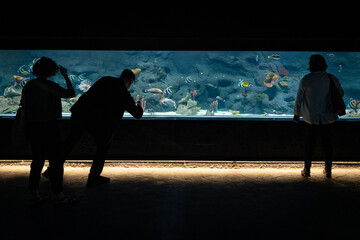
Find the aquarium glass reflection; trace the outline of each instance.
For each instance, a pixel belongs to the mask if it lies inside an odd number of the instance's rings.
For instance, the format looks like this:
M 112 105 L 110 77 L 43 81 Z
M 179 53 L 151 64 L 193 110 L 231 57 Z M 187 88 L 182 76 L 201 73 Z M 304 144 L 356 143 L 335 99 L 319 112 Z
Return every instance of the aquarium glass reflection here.
M 360 96 L 360 52 L 294 52 L 278 51 L 274 52 L 266 51 L 131 51 L 57 50 L 0 50 L 1 63 L 0 68 L 0 116 L 10 116 L 15 114 L 19 104 L 22 87 L 33 78 L 32 71 L 32 65 L 39 58 L 43 56 L 49 57 L 66 68 L 76 91 L 76 97 L 71 99 L 62 99 L 63 116 L 68 116 L 71 107 L 81 95 L 85 92 L 99 79 L 104 76 L 110 76 L 119 77 L 123 69 L 128 68 L 133 70 L 136 74 L 136 81 L 129 90 L 134 98 L 138 95 L 145 97 L 146 103 L 145 117 L 155 118 L 178 119 L 191 117 L 192 119 L 215 118 L 241 119 L 246 118 L 292 118 L 297 89 L 301 78 L 308 73 L 308 62 L 311 54 L 320 54 L 325 57 L 328 65 L 328 72 L 334 74 L 339 80 L 345 92 L 344 100 L 347 105 L 347 118 L 360 116 L 358 112 Z M 66 86 L 63 78 L 60 74 L 50 79 L 64 87 Z M 130 114 L 125 114 L 125 118 L 130 118 Z

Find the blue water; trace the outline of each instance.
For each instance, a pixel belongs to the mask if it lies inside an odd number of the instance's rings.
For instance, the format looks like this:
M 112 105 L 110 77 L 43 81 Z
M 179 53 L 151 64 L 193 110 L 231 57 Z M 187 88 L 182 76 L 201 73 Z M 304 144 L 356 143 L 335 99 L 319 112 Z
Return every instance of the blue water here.
M 82 83 L 91 85 L 103 76 L 119 76 L 124 68 L 136 69 L 140 67 L 141 71 L 129 92 L 134 96 L 138 95 L 145 96 L 147 103 L 146 114 L 154 117 L 163 115 L 192 116 L 201 116 L 207 113 L 208 117 L 223 115 L 230 118 L 252 115 L 257 116 L 280 116 L 292 114 L 297 90 L 300 79 L 309 72 L 307 68 L 309 59 L 312 54 L 320 54 L 324 56 L 328 65 L 328 72 L 333 74 L 338 78 L 345 92 L 344 100 L 347 104 L 351 98 L 360 100 L 360 53 L 356 52 L 288 52 L 280 51 L 276 52 L 262 51 L 84 51 L 62 50 L 0 50 L 1 63 L 0 68 L 0 94 L 5 97 L 0 97 L 0 114 L 10 114 L 16 111 L 19 102 L 22 85 L 14 87 L 15 82 L 14 75 L 32 79 L 31 68 L 33 61 L 42 56 L 50 57 L 59 64 L 67 68 L 78 97 L 83 93 Z M 170 89 L 163 97 L 173 100 L 176 104 L 176 108 L 172 105 L 159 104 L 162 94 L 156 93 L 144 93 L 144 90 L 149 88 Z M 270 72 L 278 75 L 278 80 L 270 87 L 265 85 L 264 80 Z M 68 113 L 70 107 L 75 103 L 76 99 L 63 99 L 63 112 Z M 65 83 L 60 74 L 50 79 L 65 87 Z

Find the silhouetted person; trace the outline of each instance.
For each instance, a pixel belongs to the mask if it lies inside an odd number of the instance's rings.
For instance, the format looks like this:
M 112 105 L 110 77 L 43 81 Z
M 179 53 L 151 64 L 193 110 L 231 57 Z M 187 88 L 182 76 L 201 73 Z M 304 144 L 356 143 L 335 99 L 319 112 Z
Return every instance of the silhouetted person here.
M 333 110 L 330 91 L 330 81 L 333 81 L 342 96 L 345 94 L 338 80 L 334 75 L 326 73 L 327 65 L 325 59 L 320 55 L 312 55 L 309 62 L 309 69 L 311 73 L 303 77 L 300 82 L 297 94 L 294 112 L 294 120 L 297 124 L 301 115 L 305 123 L 305 143 L 304 156 L 305 164 L 304 168 L 301 172 L 302 175 L 306 177 L 310 176 L 310 170 L 316 142 L 317 138 L 320 137 L 325 157 L 325 168 L 323 172 L 329 179 L 331 176 L 333 150 L 331 141 L 333 124 L 338 118 L 337 113 Z
M 56 118 L 62 118 L 62 113 L 61 98 L 70 98 L 76 96 L 73 87 L 67 75 L 67 70 L 57 64 L 50 58 L 43 57 L 36 61 L 32 69 L 34 74 L 37 78 L 30 81 L 25 85 L 22 91 L 22 96 L 20 104 L 25 110 L 25 117 L 27 124 L 27 135 L 32 151 L 33 156 L 29 179 L 29 188 L 32 193 L 32 203 L 38 203 L 46 199 L 39 194 L 39 185 L 41 173 L 47 153 L 48 160 L 52 167 L 51 186 L 54 197 L 55 203 L 62 204 L 67 204 L 75 201 L 75 199 L 64 195 L 62 187 L 63 179 L 63 166 L 64 160 L 63 145 Z M 66 81 L 67 89 L 62 88 L 57 84 L 48 80 L 51 76 L 55 76 L 59 70 Z
M 101 176 L 106 156 L 110 145 L 111 139 L 117 127 L 119 122 L 122 118 L 125 110 L 129 112 L 133 116 L 138 119 L 142 117 L 145 106 L 144 97 L 140 103 L 138 95 L 136 103 L 130 94 L 128 90 L 136 78 L 134 74 L 130 69 L 125 69 L 119 78 L 111 77 L 107 76 L 100 79 L 86 92 L 80 97 L 70 110 L 72 114 L 71 117 L 71 128 L 70 133 L 65 143 L 65 154 L 70 153 L 73 147 L 82 135 L 83 131 L 87 131 L 93 138 L 97 146 L 95 154 L 88 178 L 87 185 L 89 187 L 109 182 L 110 178 Z

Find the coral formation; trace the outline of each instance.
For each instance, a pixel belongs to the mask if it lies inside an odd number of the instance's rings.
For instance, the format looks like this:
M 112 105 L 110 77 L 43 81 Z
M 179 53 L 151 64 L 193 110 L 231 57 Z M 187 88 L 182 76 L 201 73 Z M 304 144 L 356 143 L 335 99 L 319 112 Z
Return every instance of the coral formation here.
M 288 70 L 287 70 L 284 68 L 279 68 L 278 71 L 280 76 L 283 77 L 288 76 L 289 73 Z
M 182 104 L 179 105 L 176 112 L 177 114 L 186 115 L 195 115 L 199 112 L 201 108 L 196 106 L 197 104 L 196 100 L 188 99 L 186 103 L 186 105 Z
M 268 94 L 264 93 L 257 93 L 252 95 L 251 95 L 250 99 L 256 102 L 261 102 L 266 98 L 268 98 Z
M 23 89 L 12 87 L 14 86 L 10 86 L 10 87 L 4 89 L 4 97 L 11 98 L 9 97 L 21 96 L 22 90 Z
M 268 73 L 264 81 L 265 86 L 269 87 L 269 88 L 273 87 L 274 83 L 279 79 L 278 75 L 275 74 L 275 73 L 269 72 L 271 73 Z

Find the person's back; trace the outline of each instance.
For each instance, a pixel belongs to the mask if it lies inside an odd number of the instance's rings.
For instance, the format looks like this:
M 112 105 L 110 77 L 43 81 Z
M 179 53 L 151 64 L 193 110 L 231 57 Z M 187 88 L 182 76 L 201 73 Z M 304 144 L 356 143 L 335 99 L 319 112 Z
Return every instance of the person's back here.
M 61 102 L 61 97 L 66 97 L 65 94 L 60 94 L 68 89 L 61 88 L 58 84 L 42 78 L 38 78 L 30 81 L 26 84 L 23 90 L 25 98 L 24 100 L 26 104 L 25 111 L 26 109 L 26 117 L 28 121 L 35 122 L 43 122 L 51 120 L 55 120 L 57 118 L 61 118 L 62 111 Z
M 76 143 L 81 136 L 83 131 L 87 131 L 93 138 L 96 145 L 97 145 L 93 161 L 88 178 L 87 186 L 91 187 L 109 182 L 110 178 L 101 176 L 107 152 L 110 146 L 111 140 L 119 122 L 122 118 L 125 110 L 129 112 L 134 117 L 138 119 L 142 117 L 146 102 L 143 97 L 140 102 L 138 95 L 136 103 L 128 90 L 135 80 L 135 74 L 129 69 L 125 69 L 119 78 L 111 77 L 104 77 L 98 80 L 87 92 L 82 95 L 70 110 L 72 112 L 71 119 L 71 129 L 65 145 L 65 155 L 69 154 Z
M 333 108 L 332 104 L 330 87 L 331 88 L 330 81 L 332 81 L 338 90 L 341 96 L 345 95 L 338 80 L 335 76 L 326 73 L 327 65 L 325 59 L 320 55 L 312 55 L 309 61 L 309 66 L 310 74 L 308 74 L 302 78 L 298 88 L 294 110 L 294 122 L 299 123 L 300 116 L 302 116 L 305 123 L 305 130 L 304 167 L 300 174 L 305 177 L 309 177 L 313 154 L 317 138 L 320 137 L 322 141 L 322 144 L 325 157 L 325 167 L 323 171 L 329 179 L 332 171 L 332 155 L 333 153 L 331 139 L 331 134 L 334 122 L 338 119 L 338 115 Z
M 303 91 L 303 106 L 302 113 L 304 121 L 308 123 L 316 124 L 323 123 L 328 123 L 334 121 L 339 118 L 332 108 L 330 90 L 330 80 L 329 75 L 330 75 L 332 81 L 335 81 L 338 86 L 339 81 L 336 77 L 330 74 L 328 75 L 325 71 L 317 71 L 308 74 L 302 78 L 299 88 L 299 91 Z M 298 98 L 298 102 L 297 109 L 300 109 L 301 98 Z
M 117 121 L 121 119 L 123 115 L 125 110 L 127 110 L 136 118 L 141 118 L 142 114 L 141 108 L 134 109 L 135 103 L 132 97 L 129 92 L 126 88 L 123 81 L 118 78 L 112 77 L 107 76 L 100 79 L 85 93 L 82 95 L 70 110 L 73 114 L 78 116 L 82 118 L 92 119 L 96 118 L 97 119 L 101 118 L 105 121 Z

